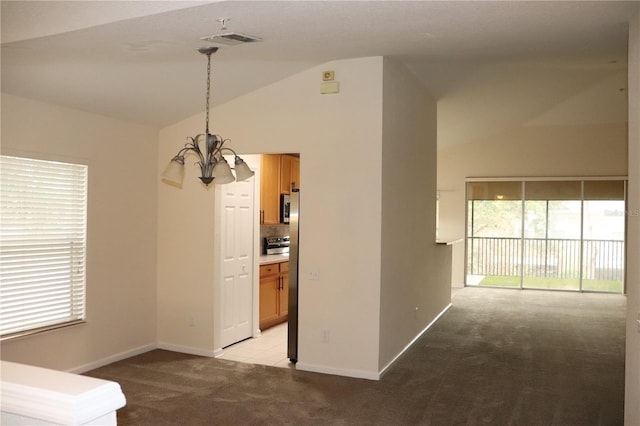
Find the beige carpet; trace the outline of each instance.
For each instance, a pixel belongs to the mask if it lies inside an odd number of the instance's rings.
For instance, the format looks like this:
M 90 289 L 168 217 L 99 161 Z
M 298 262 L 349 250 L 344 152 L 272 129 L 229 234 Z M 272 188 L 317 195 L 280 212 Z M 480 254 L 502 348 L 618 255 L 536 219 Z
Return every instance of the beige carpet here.
M 118 424 L 123 425 L 519 425 L 623 425 L 625 297 L 617 295 L 467 288 L 456 294 L 452 307 L 393 367 L 379 382 L 310 373 L 287 369 L 205 358 L 157 350 L 97 369 L 86 374 L 119 382 L 127 399 L 126 407 L 118 411 Z

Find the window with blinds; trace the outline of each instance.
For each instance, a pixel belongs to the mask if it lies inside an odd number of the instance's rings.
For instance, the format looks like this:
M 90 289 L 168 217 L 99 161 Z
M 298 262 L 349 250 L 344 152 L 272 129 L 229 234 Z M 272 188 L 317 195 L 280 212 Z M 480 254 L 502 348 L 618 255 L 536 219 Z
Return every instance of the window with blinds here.
M 83 321 L 85 317 L 86 236 L 87 208 L 87 166 L 83 165 L 37 160 L 0 155 L 0 336 L 5 339 Z

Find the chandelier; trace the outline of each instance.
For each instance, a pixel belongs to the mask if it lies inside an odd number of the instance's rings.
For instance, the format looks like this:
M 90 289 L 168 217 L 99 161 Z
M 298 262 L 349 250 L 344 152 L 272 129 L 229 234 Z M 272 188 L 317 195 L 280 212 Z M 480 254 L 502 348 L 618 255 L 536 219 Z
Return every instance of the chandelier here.
M 187 137 L 188 142 L 172 159 L 161 175 L 164 180 L 181 186 L 184 176 L 184 169 L 185 155 L 191 152 L 198 157 L 197 165 L 202 169 L 200 179 L 206 186 L 215 181 L 216 184 L 224 184 L 236 181 L 243 181 L 251 177 L 255 174 L 233 149 L 224 145 L 231 140 L 224 139 L 219 135 L 209 134 L 209 118 L 211 85 L 210 81 L 211 71 L 211 55 L 217 51 L 218 47 L 202 47 L 197 50 L 207 56 L 206 116 L 206 124 L 205 133 L 192 137 Z M 232 153 L 235 157 L 234 166 L 235 172 L 234 176 L 228 163 L 223 156 L 224 152 Z M 201 147 L 201 143 L 204 143 L 204 153 Z

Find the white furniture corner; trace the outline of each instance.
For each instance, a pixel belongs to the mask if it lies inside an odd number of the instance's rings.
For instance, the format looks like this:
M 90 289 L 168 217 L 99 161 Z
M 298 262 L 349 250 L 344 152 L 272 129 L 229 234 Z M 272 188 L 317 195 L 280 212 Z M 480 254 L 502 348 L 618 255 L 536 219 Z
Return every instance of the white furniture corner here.
M 0 398 L 0 424 L 5 425 L 117 425 L 116 411 L 127 403 L 118 383 L 70 373 L 9 362 L 1 360 L 0 365 L 1 393 Z

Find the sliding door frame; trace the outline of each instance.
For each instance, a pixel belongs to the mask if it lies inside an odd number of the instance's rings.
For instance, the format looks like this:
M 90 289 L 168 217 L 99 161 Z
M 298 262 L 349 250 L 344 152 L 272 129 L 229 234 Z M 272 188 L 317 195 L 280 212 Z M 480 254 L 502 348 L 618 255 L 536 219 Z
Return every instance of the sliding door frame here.
M 466 177 L 465 182 L 465 211 L 464 266 L 464 280 L 465 286 L 469 286 L 468 281 L 469 253 L 472 248 L 469 247 L 469 226 L 473 227 L 475 218 L 470 218 L 469 205 L 469 189 L 469 183 L 480 182 L 484 183 L 497 182 L 521 182 L 521 217 L 520 250 L 519 287 L 488 286 L 487 287 L 535 290 L 548 290 L 534 287 L 524 287 L 524 271 L 525 251 L 524 244 L 525 238 L 526 202 L 526 182 L 580 181 L 580 246 L 579 269 L 579 290 L 569 290 L 555 289 L 555 291 L 602 292 L 595 290 L 584 290 L 583 286 L 584 270 L 584 233 L 585 213 L 584 209 L 585 199 L 585 182 L 592 181 L 623 181 L 623 198 L 625 211 L 624 230 L 623 277 L 622 294 L 626 294 L 627 284 L 626 273 L 627 231 L 628 223 L 626 219 L 628 192 L 628 176 L 594 176 L 574 177 L 564 176 L 562 177 Z M 546 201 L 546 211 L 545 240 L 548 240 L 549 200 Z M 470 213 L 475 215 L 475 210 Z

